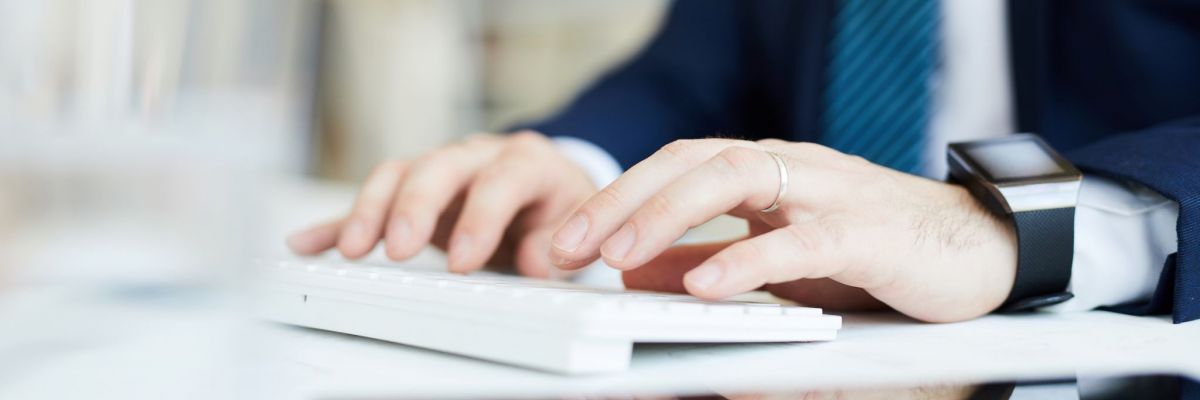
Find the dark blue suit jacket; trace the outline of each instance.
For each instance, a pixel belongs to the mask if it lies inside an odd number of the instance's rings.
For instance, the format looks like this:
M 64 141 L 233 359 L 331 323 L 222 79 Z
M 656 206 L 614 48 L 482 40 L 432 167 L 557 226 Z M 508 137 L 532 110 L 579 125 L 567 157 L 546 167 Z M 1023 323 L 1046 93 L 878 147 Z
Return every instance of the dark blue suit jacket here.
M 1178 272 L 1200 269 L 1200 1 L 1172 0 L 1012 0 L 1008 11 L 1015 104 L 1019 131 L 1037 132 L 1057 149 L 1067 154 L 1086 172 L 1139 182 L 1180 203 L 1179 252 L 1167 261 L 1155 300 L 1126 308 L 1134 312 L 1166 312 L 1174 306 L 1176 321 L 1200 318 L 1200 274 Z M 754 139 L 768 137 L 820 142 L 823 79 L 835 2 L 831 0 L 793 1 L 688 0 L 674 3 L 659 34 L 634 58 L 600 79 L 558 115 L 531 127 L 548 134 L 579 137 L 605 148 L 626 168 L 672 140 L 720 135 Z

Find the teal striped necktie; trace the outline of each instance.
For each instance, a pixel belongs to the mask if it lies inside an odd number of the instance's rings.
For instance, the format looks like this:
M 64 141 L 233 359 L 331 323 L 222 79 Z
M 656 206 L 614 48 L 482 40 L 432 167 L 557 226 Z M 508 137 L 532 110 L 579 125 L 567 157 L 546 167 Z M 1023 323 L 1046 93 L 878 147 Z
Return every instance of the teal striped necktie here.
M 912 173 L 919 173 L 924 165 L 923 154 L 930 111 L 929 79 L 937 63 L 937 29 L 939 13 L 937 0 L 841 0 L 834 23 L 824 98 L 825 103 L 823 143 L 840 151 L 861 156 L 877 164 Z

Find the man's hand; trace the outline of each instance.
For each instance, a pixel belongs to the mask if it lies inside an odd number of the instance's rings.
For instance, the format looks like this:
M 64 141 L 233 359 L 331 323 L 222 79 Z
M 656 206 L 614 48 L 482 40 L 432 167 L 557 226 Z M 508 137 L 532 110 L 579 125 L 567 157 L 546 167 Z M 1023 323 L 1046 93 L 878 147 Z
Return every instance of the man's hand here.
M 1016 266 L 1016 240 L 1010 223 L 986 211 L 963 188 L 897 172 L 818 145 L 771 140 L 756 142 L 716 139 L 673 142 L 634 167 L 583 204 L 555 236 L 552 258 L 562 268 L 578 268 L 600 255 L 612 267 L 625 270 L 626 284 L 634 288 L 685 291 L 702 298 L 717 299 L 761 288 L 802 303 L 837 309 L 868 309 L 886 305 L 915 318 L 930 321 L 955 321 L 977 317 L 998 308 L 1012 287 Z M 749 220 L 751 236 L 727 243 L 671 247 L 687 230 L 725 213 Z M 779 153 L 789 168 L 790 186 L 778 209 L 766 214 L 760 211 L 774 203 L 781 184 L 777 165 L 767 151 Z
M 431 243 L 448 251 L 449 270 L 456 272 L 470 272 L 489 264 L 516 265 L 518 271 L 529 276 L 545 277 L 552 268 L 548 257 L 551 232 L 561 224 L 567 214 L 596 191 L 587 174 L 578 166 L 563 156 L 550 140 L 535 132 L 523 132 L 510 136 L 481 135 L 434 151 L 414 160 L 389 161 L 376 167 L 364 184 L 349 215 L 295 234 L 288 239 L 288 245 L 299 254 L 314 254 L 336 247 L 346 258 L 357 259 L 369 253 L 380 240 L 384 240 L 387 257 L 397 260 L 409 258 Z

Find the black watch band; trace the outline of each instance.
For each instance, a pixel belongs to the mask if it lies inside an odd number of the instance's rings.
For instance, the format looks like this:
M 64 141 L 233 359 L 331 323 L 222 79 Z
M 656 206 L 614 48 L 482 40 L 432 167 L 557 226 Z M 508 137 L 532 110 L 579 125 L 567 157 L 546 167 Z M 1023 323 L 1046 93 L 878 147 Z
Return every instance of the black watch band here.
M 1016 233 L 1018 249 L 1017 269 L 1011 291 L 1001 307 L 1001 311 L 1026 310 L 1060 303 L 1074 297 L 1068 290 L 1074 253 L 1074 210 L 1083 178 L 1082 173 L 1040 138 L 1031 134 L 1015 134 L 1011 136 L 948 144 L 947 156 L 951 178 L 963 185 L 992 212 L 1012 218 Z
M 1017 212 L 1012 214 L 1018 242 L 1018 267 L 1013 288 L 1000 310 L 1006 311 L 1020 311 L 1060 303 L 1074 297 L 1067 290 L 1071 275 L 1074 245 L 1074 207 L 1058 208 Z

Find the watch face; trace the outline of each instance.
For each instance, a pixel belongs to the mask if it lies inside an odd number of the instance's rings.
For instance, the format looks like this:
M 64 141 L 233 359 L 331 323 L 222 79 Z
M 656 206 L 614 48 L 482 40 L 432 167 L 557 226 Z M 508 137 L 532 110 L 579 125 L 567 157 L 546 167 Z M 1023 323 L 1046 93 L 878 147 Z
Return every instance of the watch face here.
M 1049 181 L 1064 179 L 1073 179 L 1079 176 L 1079 172 L 1067 161 L 1033 135 L 1015 135 L 1001 139 L 953 144 L 956 150 L 966 156 L 965 160 L 979 173 L 983 175 L 987 180 L 997 184 L 1012 182 Z

